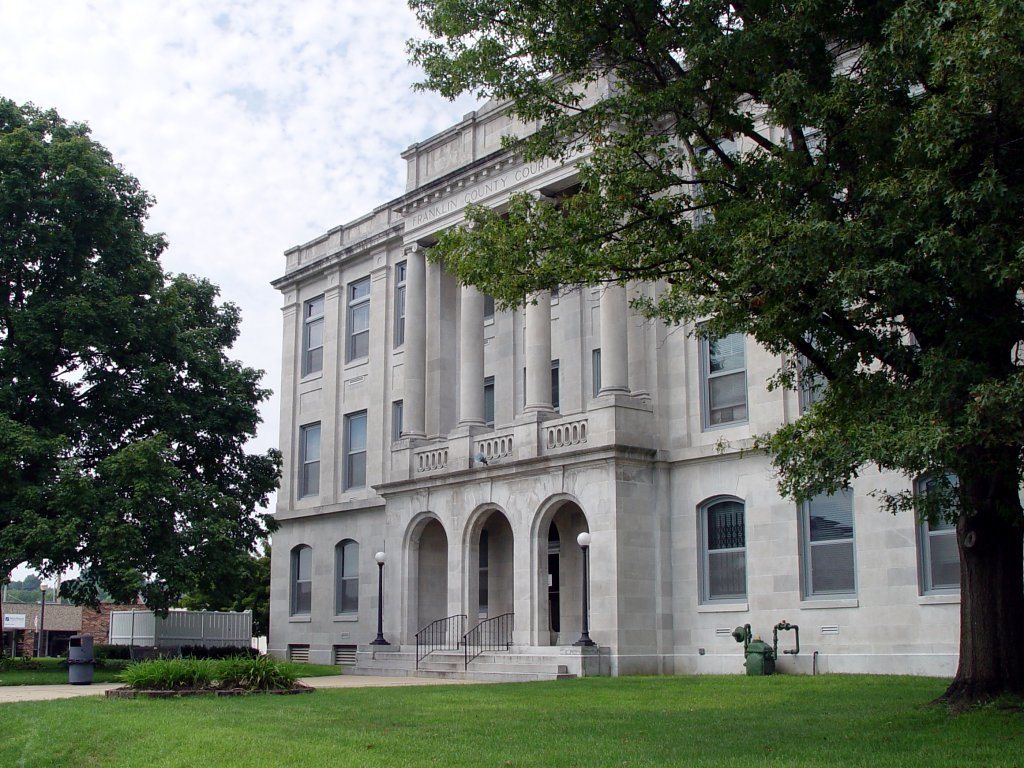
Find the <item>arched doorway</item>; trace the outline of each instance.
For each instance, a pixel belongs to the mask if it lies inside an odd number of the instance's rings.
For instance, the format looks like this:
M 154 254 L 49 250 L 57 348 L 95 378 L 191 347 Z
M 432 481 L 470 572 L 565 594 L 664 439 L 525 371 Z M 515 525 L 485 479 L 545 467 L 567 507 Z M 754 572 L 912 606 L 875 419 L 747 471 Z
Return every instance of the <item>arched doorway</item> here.
M 538 618 L 536 643 L 540 645 L 570 645 L 578 639 L 582 630 L 581 600 L 582 596 L 582 553 L 576 542 L 578 534 L 589 530 L 586 518 L 580 507 L 574 501 L 564 501 L 557 504 L 542 517 L 536 533 L 539 593 L 536 602 Z
M 470 533 L 469 560 L 467 571 L 468 577 L 468 598 L 467 602 L 470 626 L 480 619 L 491 618 L 514 611 L 514 539 L 511 526 L 505 515 L 499 510 L 494 509 L 484 512 L 477 524 L 472 527 Z
M 444 528 L 438 520 L 430 519 L 423 524 L 415 538 L 417 543 L 412 549 L 415 560 L 411 571 L 416 575 L 415 593 L 416 597 L 415 611 L 411 612 L 415 619 L 413 632 L 435 620 L 448 616 L 448 540 Z

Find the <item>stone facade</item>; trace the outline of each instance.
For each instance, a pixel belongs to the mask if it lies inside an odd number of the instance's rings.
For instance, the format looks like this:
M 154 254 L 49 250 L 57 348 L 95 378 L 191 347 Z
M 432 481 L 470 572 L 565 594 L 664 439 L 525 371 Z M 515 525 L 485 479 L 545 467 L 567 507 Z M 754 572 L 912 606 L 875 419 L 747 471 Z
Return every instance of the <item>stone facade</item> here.
M 949 555 L 940 531 L 922 531 L 911 517 L 880 512 L 870 491 L 908 487 L 912 480 L 865 471 L 847 495 L 804 509 L 778 494 L 767 457 L 751 451 L 752 438 L 800 416 L 801 394 L 766 387 L 783 361 L 740 336 L 704 343 L 687 328 L 646 321 L 629 310 L 631 295 L 655 295 L 657 284 L 542 293 L 522 311 L 489 313 L 485 298 L 424 257 L 437 232 L 460 224 L 468 202 L 500 208 L 514 191 L 556 196 L 576 184 L 575 161 L 526 163 L 500 145 L 500 134 L 529 131 L 490 105 L 407 152 L 408 190 L 403 196 L 286 254 L 286 274 L 273 283 L 284 296 L 281 446 L 285 460 L 273 547 L 270 651 L 325 663 L 375 637 L 378 601 L 376 551 L 385 552 L 384 635 L 395 645 L 412 645 L 417 630 L 435 619 L 464 613 L 470 627 L 480 618 L 514 613 L 516 649 L 567 647 L 581 634 L 582 555 L 576 535 L 590 532 L 591 637 L 601 646 L 611 674 L 742 672 L 740 652 L 729 632 L 746 623 L 769 641 L 773 626 L 785 620 L 800 626 L 801 654 L 780 659 L 783 671 L 953 673 L 957 651 L 959 594 L 954 584 L 928 581 L 930 562 Z

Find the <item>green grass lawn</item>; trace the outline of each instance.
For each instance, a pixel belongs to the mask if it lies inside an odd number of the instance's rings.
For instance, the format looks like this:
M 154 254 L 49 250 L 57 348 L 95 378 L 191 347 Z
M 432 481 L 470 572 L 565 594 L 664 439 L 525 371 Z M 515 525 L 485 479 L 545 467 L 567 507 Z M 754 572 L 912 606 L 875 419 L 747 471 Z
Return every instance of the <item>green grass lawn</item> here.
M 943 691 L 944 680 L 838 676 L 745 678 L 735 677 L 591 679 L 545 683 L 407 688 L 322 690 L 310 695 L 120 701 L 95 698 L 1 705 L 0 765 L 27 768 L 69 766 L 153 767 L 178 766 L 315 767 L 376 766 L 735 766 L 908 767 L 912 766 L 1024 766 L 1024 712 L 992 705 L 954 717 L 928 702 Z
M 19 659 L 5 660 L 0 669 L 0 686 L 41 685 L 64 684 L 68 683 L 68 671 L 66 667 L 61 667 L 62 659 L 45 657 L 31 660 L 27 665 Z M 126 661 L 112 660 L 94 669 L 93 682 L 113 682 Z
M 43 685 L 64 684 L 68 683 L 68 670 L 60 666 L 62 660 L 55 658 L 33 659 L 30 665 L 25 665 L 19 660 L 10 661 L 0 668 L 0 686 Z M 123 666 L 129 662 L 119 660 L 110 660 L 94 669 L 93 683 L 119 682 L 118 675 Z M 299 677 L 328 676 L 342 674 L 342 668 L 338 666 L 307 664 L 295 664 Z M 38 667 L 34 669 L 27 666 Z

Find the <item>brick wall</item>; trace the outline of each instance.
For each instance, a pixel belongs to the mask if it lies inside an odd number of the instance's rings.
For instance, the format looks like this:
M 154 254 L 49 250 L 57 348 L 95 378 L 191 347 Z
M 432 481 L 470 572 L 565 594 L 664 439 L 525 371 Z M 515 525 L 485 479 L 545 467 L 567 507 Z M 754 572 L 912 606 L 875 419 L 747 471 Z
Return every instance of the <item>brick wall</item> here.
M 94 644 L 105 644 L 109 642 L 110 613 L 114 611 L 135 610 L 146 610 L 145 606 L 141 604 L 130 605 L 126 604 L 101 604 L 98 610 L 83 607 L 81 633 L 93 635 Z

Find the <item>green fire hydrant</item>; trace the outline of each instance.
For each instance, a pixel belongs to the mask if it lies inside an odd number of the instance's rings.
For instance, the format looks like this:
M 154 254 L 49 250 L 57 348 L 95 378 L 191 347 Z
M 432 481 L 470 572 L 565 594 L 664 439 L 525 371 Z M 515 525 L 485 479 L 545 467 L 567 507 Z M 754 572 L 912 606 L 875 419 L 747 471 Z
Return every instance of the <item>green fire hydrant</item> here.
M 773 647 L 762 641 L 759 636 L 754 636 L 747 645 L 745 666 L 747 676 L 760 676 L 773 674 L 775 670 L 775 655 Z

